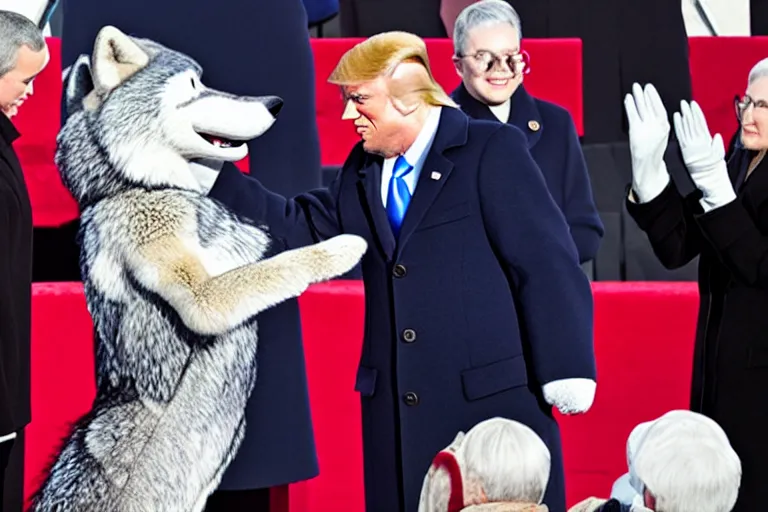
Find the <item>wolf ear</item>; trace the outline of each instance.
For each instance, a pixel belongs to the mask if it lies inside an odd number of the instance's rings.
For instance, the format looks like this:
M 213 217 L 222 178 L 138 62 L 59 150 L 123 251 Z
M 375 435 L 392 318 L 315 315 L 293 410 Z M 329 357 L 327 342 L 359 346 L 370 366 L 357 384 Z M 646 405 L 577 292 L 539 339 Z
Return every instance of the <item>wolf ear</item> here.
M 107 94 L 134 74 L 146 66 L 149 61 L 149 55 L 128 36 L 113 26 L 105 26 L 100 30 L 95 42 L 93 56 L 91 61 L 93 81 L 96 90 L 103 95 Z
M 84 54 L 79 56 L 75 63 L 63 72 L 63 82 L 66 110 L 68 115 L 72 115 L 83 108 L 83 101 L 86 96 L 93 91 L 94 86 L 90 68 L 90 57 Z

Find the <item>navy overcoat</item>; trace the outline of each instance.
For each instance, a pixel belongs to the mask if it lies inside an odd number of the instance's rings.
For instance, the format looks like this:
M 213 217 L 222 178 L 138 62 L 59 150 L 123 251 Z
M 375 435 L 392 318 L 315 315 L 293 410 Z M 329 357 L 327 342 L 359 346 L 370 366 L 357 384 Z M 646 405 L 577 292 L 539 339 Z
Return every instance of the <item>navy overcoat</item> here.
M 149 38 L 192 57 L 203 66 L 203 82 L 208 86 L 236 94 L 253 95 L 278 95 L 286 101 L 274 126 L 262 136 L 249 143 L 250 172 L 279 193 L 293 195 L 319 186 L 321 177 L 318 136 L 315 118 L 314 67 L 307 28 L 306 14 L 301 0 L 261 0 L 248 2 L 197 0 L 141 0 L 119 1 L 97 0 L 61 0 L 63 9 L 62 60 L 64 66 L 71 65 L 80 54 L 91 54 L 96 34 L 104 25 L 113 25 L 129 35 Z M 246 435 L 237 455 L 225 474 L 219 488 L 225 490 L 264 488 L 312 478 L 319 473 L 308 399 L 298 302 L 290 300 L 264 313 L 259 320 L 259 376 L 248 406 Z
M 526 136 L 529 150 L 544 176 L 551 195 L 564 214 L 568 223 L 582 263 L 594 260 L 605 230 L 595 204 L 589 174 L 574 123 L 568 111 L 556 104 L 532 97 L 521 84 L 511 98 L 510 116 L 508 122 L 521 130 Z M 476 119 L 498 120 L 488 106 L 472 96 L 461 84 L 451 95 L 465 113 Z
M 423 479 L 435 454 L 451 442 L 458 432 L 494 415 L 516 419 L 532 427 L 550 447 L 553 466 L 546 502 L 553 512 L 565 512 L 564 479 L 558 426 L 541 395 L 542 384 L 565 378 L 596 378 L 592 336 L 593 305 L 590 285 L 579 264 L 576 250 L 565 219 L 546 188 L 545 180 L 528 152 L 525 136 L 514 126 L 470 119 L 457 108 L 443 108 L 439 126 L 406 214 L 398 241 L 391 232 L 380 194 L 381 157 L 366 154 L 358 143 L 330 187 L 288 199 L 273 193 L 229 164 L 222 171 L 210 194 L 240 214 L 266 224 L 293 248 L 343 233 L 359 234 L 370 243 L 362 262 L 367 318 L 355 388 L 361 395 L 365 464 L 366 508 L 367 512 L 416 512 Z

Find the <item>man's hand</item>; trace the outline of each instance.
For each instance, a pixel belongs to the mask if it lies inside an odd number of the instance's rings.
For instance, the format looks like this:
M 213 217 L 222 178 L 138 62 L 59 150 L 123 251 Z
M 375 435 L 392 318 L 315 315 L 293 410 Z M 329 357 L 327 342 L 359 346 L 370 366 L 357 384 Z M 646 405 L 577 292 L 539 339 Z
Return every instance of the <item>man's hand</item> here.
M 629 137 L 632 167 L 632 190 L 638 202 L 643 203 L 650 201 L 661 193 L 668 184 L 670 179 L 663 157 L 667 144 L 670 128 L 666 110 L 657 91 L 652 84 L 647 84 L 644 89 L 636 82 L 633 86 L 633 92 L 625 97 L 624 104 L 629 124 Z
M 583 413 L 588 411 L 592 405 L 594 400 L 596 389 L 596 382 L 590 379 L 580 378 L 570 378 L 550 382 L 544 385 L 542 389 L 545 400 L 551 405 L 557 408 L 560 413 L 565 415 Z
M 200 159 L 200 160 L 189 161 L 189 168 L 194 177 L 200 185 L 201 194 L 207 195 L 213 186 L 223 165 L 223 162 L 214 160 Z
M 705 212 L 709 211 L 729 203 L 737 198 L 729 177 L 725 160 L 725 149 L 721 135 L 717 134 L 712 138 L 702 110 L 696 102 L 681 101 L 681 111 L 674 114 L 673 120 L 683 159 L 691 177 L 698 189 L 704 194 L 700 202 Z

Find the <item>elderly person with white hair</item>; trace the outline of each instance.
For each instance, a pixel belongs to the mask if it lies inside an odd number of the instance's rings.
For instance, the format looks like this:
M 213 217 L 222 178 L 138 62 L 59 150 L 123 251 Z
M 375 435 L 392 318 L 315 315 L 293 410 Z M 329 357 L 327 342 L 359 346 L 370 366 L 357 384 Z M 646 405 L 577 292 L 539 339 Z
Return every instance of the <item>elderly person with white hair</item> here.
M 436 456 L 424 480 L 418 512 L 545 512 L 549 509 L 541 503 L 548 483 L 550 471 L 550 454 L 546 445 L 532 429 L 516 421 L 498 417 L 480 422 L 466 433 L 460 432 L 452 443 Z
M 509 4 L 501 0 L 482 0 L 466 7 L 456 19 L 453 32 L 455 67 L 463 83 L 450 95 L 463 111 L 472 118 L 489 120 L 513 125 L 525 134 L 528 149 L 542 172 L 550 192 L 566 219 L 581 263 L 595 259 L 604 231 L 593 197 L 590 180 L 575 125 L 568 111 L 557 105 L 531 96 L 523 85 L 524 77 L 531 69 L 528 54 L 521 48 L 522 26 L 518 14 Z M 515 165 L 514 156 L 510 153 L 509 172 L 514 172 Z
M 734 510 L 750 512 L 765 509 L 764 485 L 768 479 L 768 443 L 764 435 L 768 428 L 768 407 L 763 406 L 768 388 L 768 243 L 768 162 L 764 159 L 768 146 L 768 60 L 762 60 L 750 72 L 745 93 L 736 103 L 736 112 L 741 122 L 740 142 L 726 163 L 721 134 L 711 135 L 702 111 L 696 103 L 682 102 L 673 120 L 684 162 L 697 190 L 688 197 L 682 197 L 670 180 L 663 159 L 670 129 L 665 108 L 654 87 L 635 84 L 625 103 L 630 126 L 630 144 L 632 156 L 632 184 L 625 203 L 628 211 L 648 237 L 657 256 L 664 266 L 671 269 L 685 265 L 699 254 L 700 310 L 694 354 L 690 409 L 713 418 L 724 429 L 743 465 L 743 477 L 739 499 Z
M 741 479 L 741 463 L 722 428 L 712 420 L 700 414 L 684 410 L 675 410 L 667 413 L 655 420 L 639 424 L 630 434 L 627 444 L 627 456 L 629 473 L 616 482 L 628 481 L 631 494 L 621 490 L 621 496 L 616 495 L 609 501 L 591 498 L 571 508 L 569 512 L 730 512 L 736 503 Z M 614 485 L 614 493 L 620 490 L 620 485 Z

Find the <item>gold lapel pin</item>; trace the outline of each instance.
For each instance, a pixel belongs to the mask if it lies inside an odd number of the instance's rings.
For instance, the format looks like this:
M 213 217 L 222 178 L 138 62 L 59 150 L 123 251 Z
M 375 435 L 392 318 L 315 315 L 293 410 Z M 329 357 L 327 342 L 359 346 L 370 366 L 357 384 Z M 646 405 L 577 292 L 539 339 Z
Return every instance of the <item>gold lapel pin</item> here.
M 540 127 L 540 123 L 535 120 L 530 120 L 528 123 L 528 128 L 535 132 L 539 130 L 541 126 Z

